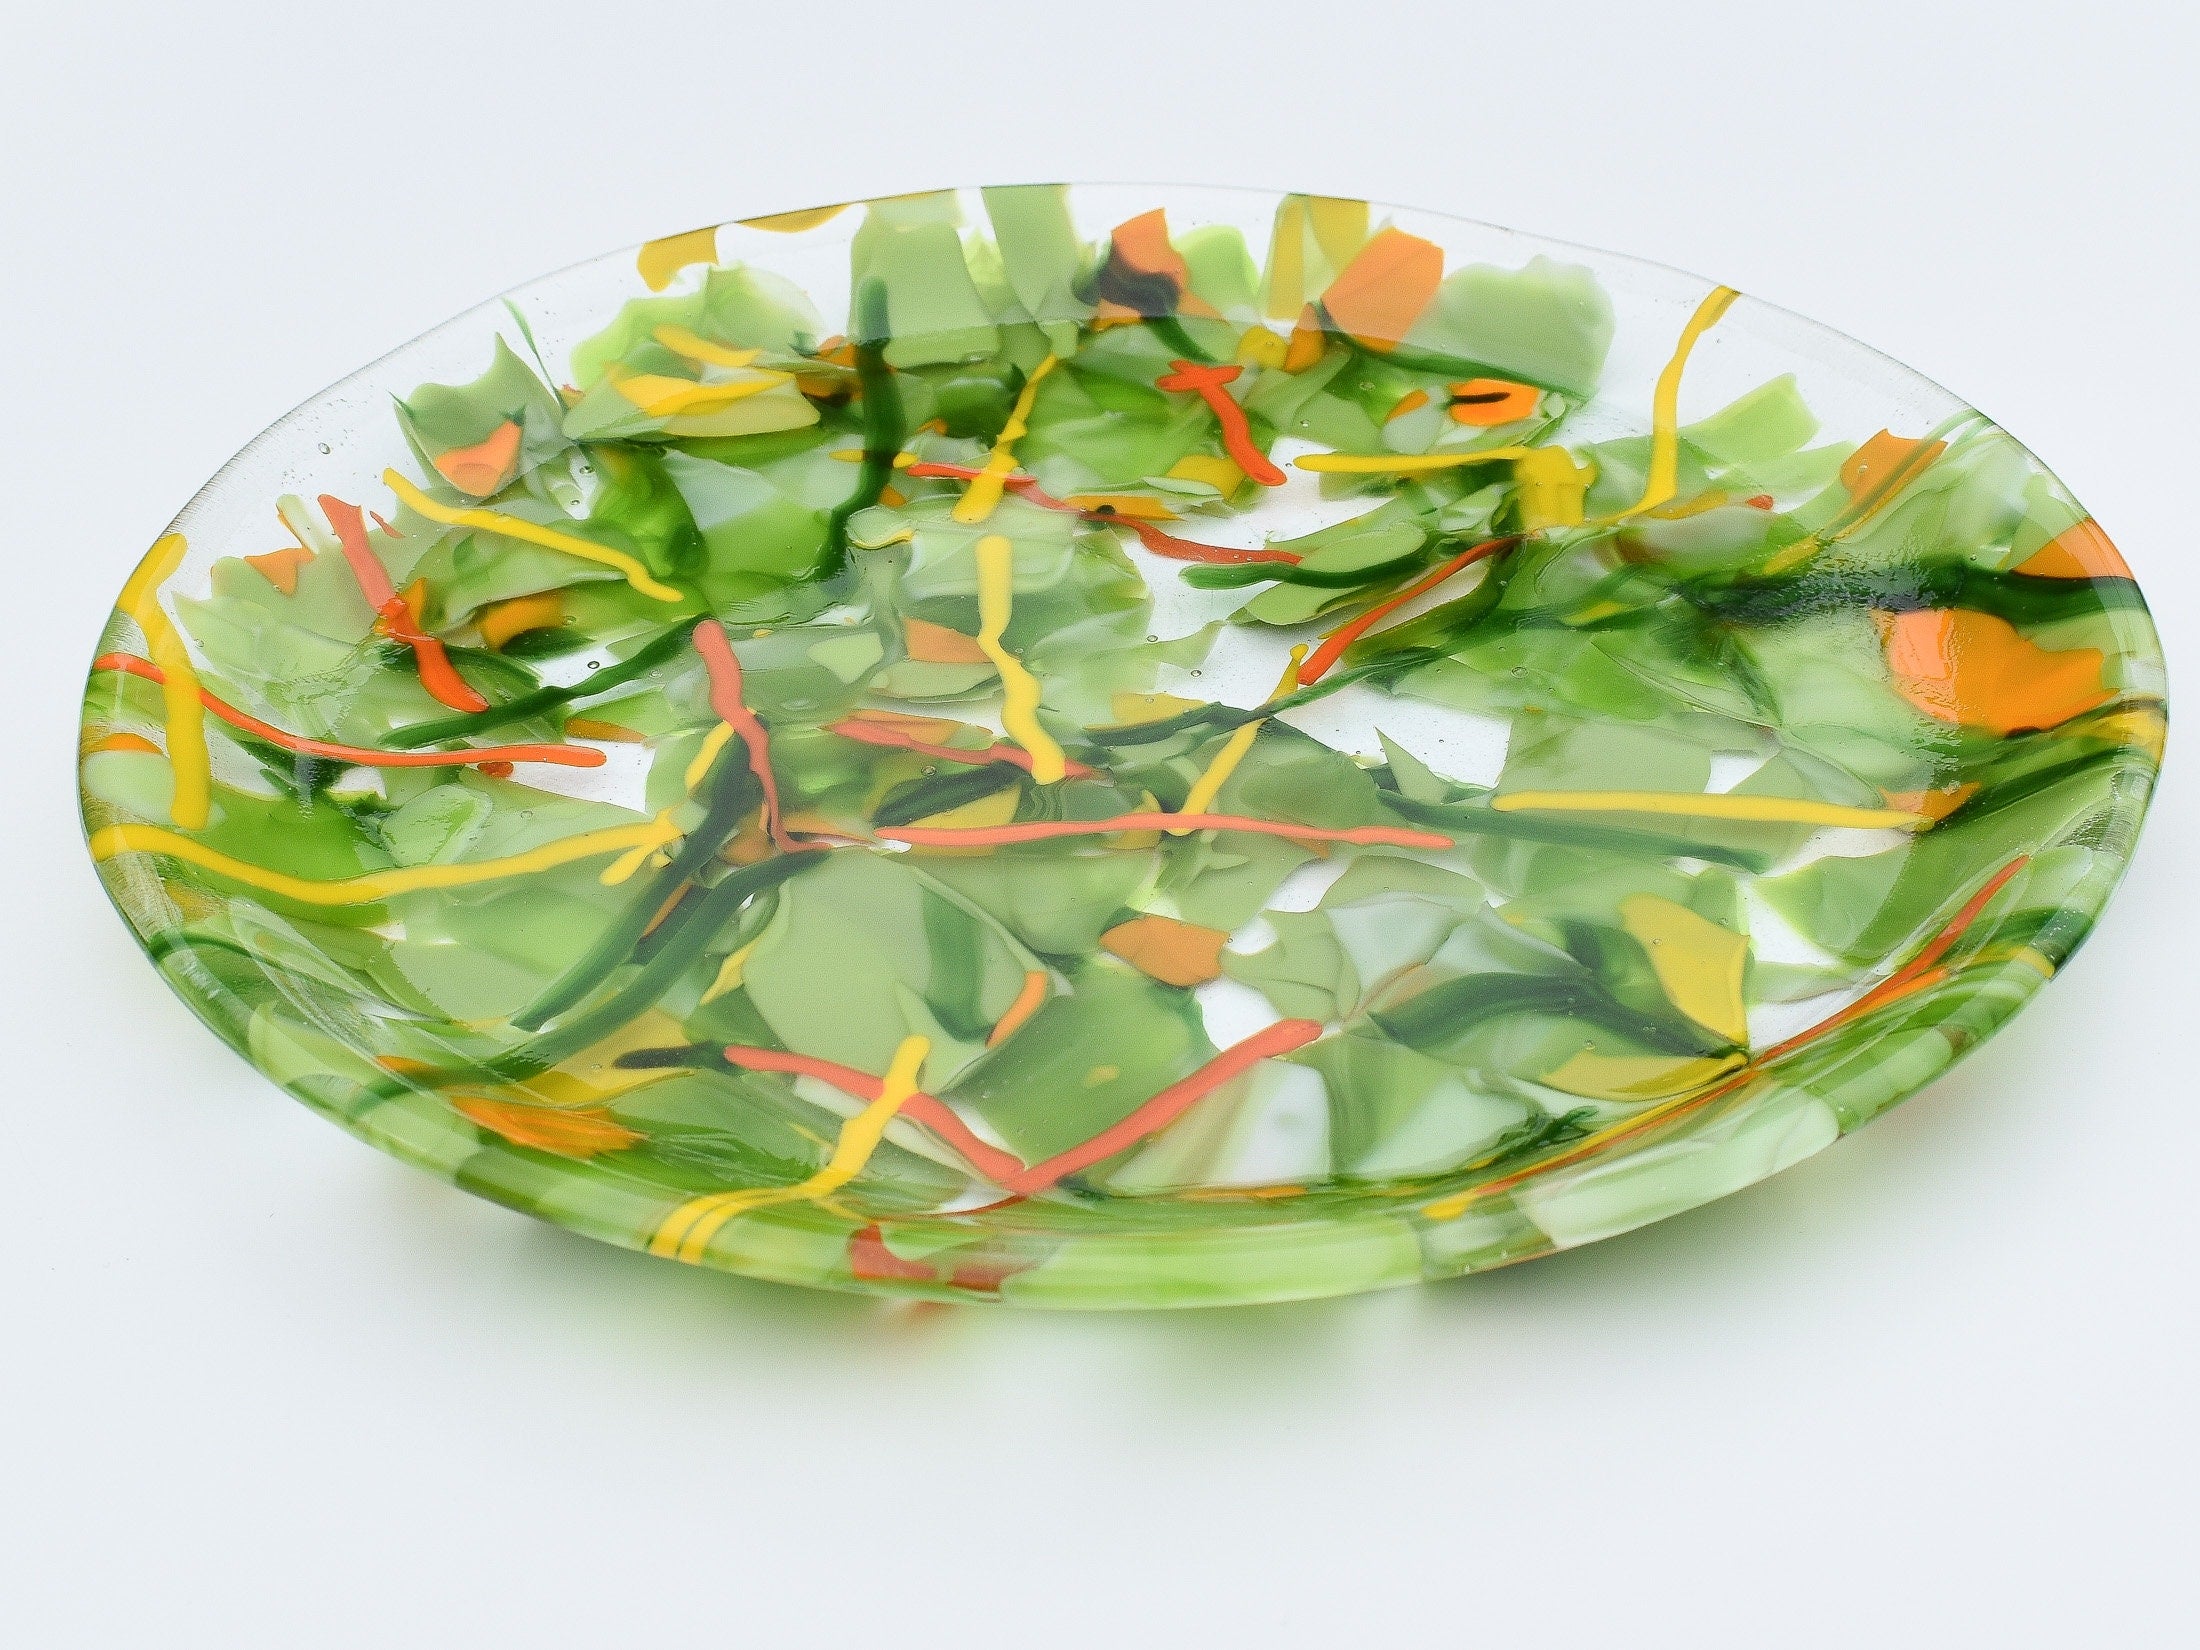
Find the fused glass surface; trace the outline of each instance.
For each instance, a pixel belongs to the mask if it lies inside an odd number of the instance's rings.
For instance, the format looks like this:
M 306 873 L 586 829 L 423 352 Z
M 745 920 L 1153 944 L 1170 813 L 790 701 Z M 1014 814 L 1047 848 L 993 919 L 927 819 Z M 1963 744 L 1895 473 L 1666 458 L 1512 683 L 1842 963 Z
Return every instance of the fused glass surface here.
M 2012 1014 L 2081 943 L 2130 856 L 2165 732 L 2162 661 L 2139 591 L 2109 538 L 2015 439 L 1926 380 L 1802 319 L 1676 272 L 1438 216 L 1319 197 L 1077 186 L 905 196 L 684 233 L 547 278 L 439 328 L 284 418 L 207 485 L 124 586 L 86 692 L 80 778 L 91 849 L 114 900 L 174 989 L 263 1072 L 361 1137 L 504 1204 L 673 1259 L 805 1284 L 1060 1306 L 1174 1305 L 1319 1295 L 1478 1270 L 1593 1240 L 1699 1204 L 1800 1160 L 1914 1091 Z

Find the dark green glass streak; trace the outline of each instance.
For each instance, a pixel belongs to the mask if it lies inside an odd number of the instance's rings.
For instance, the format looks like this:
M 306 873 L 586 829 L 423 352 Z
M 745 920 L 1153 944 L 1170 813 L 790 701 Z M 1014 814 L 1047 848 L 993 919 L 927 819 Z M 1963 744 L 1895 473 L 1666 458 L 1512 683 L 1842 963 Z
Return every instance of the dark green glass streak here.
M 1387 792 L 1382 799 L 1391 810 L 1410 822 L 1453 833 L 1466 833 L 1669 858 L 1693 858 L 1759 873 L 1770 867 L 1771 854 L 1696 841 L 1686 837 L 1504 812 L 1471 802 L 1425 803 Z
M 821 852 L 782 855 L 738 870 L 710 889 L 679 933 L 664 943 L 634 975 L 614 993 L 573 1020 L 485 1063 L 479 1068 L 486 1076 L 509 1082 L 535 1075 L 606 1037 L 654 1004 L 721 929 L 749 900 L 826 858 Z
M 1483 1023 L 1503 1017 L 1531 1014 L 1577 1019 L 1606 1028 L 1659 1051 L 1682 1055 L 1715 1055 L 1732 1051 L 1728 1044 L 1676 1016 L 1651 1016 L 1622 1004 L 1599 983 L 1586 977 L 1489 974 L 1465 976 L 1429 988 L 1395 1009 L 1376 1011 L 1369 1019 L 1388 1036 L 1412 1048 L 1440 1047 Z
M 857 512 L 876 505 L 894 473 L 894 463 L 906 438 L 906 423 L 898 383 L 884 355 L 888 323 L 886 286 L 876 278 L 866 281 L 856 293 L 853 311 L 856 363 L 864 421 L 864 444 L 856 485 L 828 517 L 826 541 L 820 561 L 819 578 L 830 579 L 839 575 L 847 565 L 847 524 Z
M 668 659 L 686 642 L 699 618 L 690 618 L 661 633 L 625 659 L 590 673 L 584 680 L 562 687 L 545 687 L 490 709 L 398 728 L 383 735 L 379 743 L 390 749 L 414 749 L 469 737 L 541 714 L 634 680 Z
M 1315 684 L 1253 708 L 1212 705 L 1156 721 L 1120 726 L 1107 726 L 1085 729 L 1084 737 L 1089 743 L 1107 748 L 1161 743 L 1186 730 L 1199 729 L 1223 732 L 1323 698 L 1355 682 L 1397 672 L 1444 657 L 1438 649 L 1417 649 L 1373 660 L 1357 667 L 1334 671 Z
M 1020 770 L 1004 762 L 913 779 L 888 792 L 873 811 L 873 824 L 878 827 L 898 827 L 973 802 L 1014 786 L 1022 776 Z
M 1732 624 L 1769 625 L 1868 606 L 1886 612 L 1962 608 L 1989 613 L 2015 625 L 2032 625 L 2104 611 L 2144 611 L 2137 585 L 2124 579 L 2062 579 L 1982 570 L 1960 561 L 1940 559 L 1885 567 L 1812 570 L 1782 578 L 1749 577 L 1683 580 L 1674 587 L 1685 599 Z
M 1362 639 L 1347 651 L 1347 659 L 1363 659 L 1378 664 L 1409 654 L 1431 659 L 1447 657 L 1462 644 L 1467 634 L 1498 608 L 1522 560 L 1517 554 L 1506 553 L 1493 558 L 1483 579 L 1465 594 L 1401 624 Z
M 632 1050 L 617 1057 L 612 1064 L 618 1069 L 685 1069 L 724 1070 L 731 1069 L 717 1046 L 694 1044 Z
M 1185 583 L 1204 589 L 1234 588 L 1267 582 L 1326 588 L 1343 588 L 1400 578 L 1429 564 L 1430 558 L 1424 547 L 1387 561 L 1356 568 L 1325 571 L 1277 561 L 1211 565 L 1191 565 L 1182 573 Z
M 514 1024 L 535 1030 L 581 1001 L 628 958 L 653 918 L 677 892 L 710 863 L 762 797 L 762 789 L 750 767 L 747 748 L 738 741 L 731 741 L 712 767 L 705 815 L 664 868 L 648 878 L 583 956 L 558 981 L 513 1017 Z

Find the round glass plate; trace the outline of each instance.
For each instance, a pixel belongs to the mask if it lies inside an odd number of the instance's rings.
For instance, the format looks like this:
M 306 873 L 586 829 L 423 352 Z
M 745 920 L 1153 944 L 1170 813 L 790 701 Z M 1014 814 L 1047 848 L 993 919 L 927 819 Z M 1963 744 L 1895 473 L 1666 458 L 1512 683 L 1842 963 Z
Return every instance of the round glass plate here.
M 1676 271 L 1433 214 L 1304 195 L 1078 185 L 905 196 L 698 230 L 573 267 L 457 317 L 289 413 L 199 492 L 124 587 L 86 693 L 81 781 L 90 848 L 115 902 L 175 991 L 265 1074 L 360 1137 L 485 1196 L 611 1242 L 760 1278 L 888 1293 L 1075 1307 L 1261 1302 L 1446 1277 L 1585 1243 L 1706 1202 L 1805 1158 L 1925 1084 L 2026 1002 L 2081 943 L 2129 859 L 2164 739 L 2164 665 L 2138 588 L 2109 539 L 2021 444 L 1930 381 L 1827 329 Z

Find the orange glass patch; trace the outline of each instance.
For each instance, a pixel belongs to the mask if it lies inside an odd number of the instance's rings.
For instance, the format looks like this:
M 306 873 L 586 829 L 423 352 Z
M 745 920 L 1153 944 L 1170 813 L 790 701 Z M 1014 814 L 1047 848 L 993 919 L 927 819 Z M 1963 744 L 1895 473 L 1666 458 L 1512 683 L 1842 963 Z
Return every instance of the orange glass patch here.
M 563 592 L 547 591 L 497 602 L 484 609 L 477 621 L 484 641 L 493 651 L 501 651 L 518 635 L 535 630 L 558 627 L 563 624 L 565 616 Z
M 1147 914 L 1119 923 L 1101 936 L 1102 948 L 1126 961 L 1152 978 L 1185 988 L 1212 980 L 1220 976 L 1220 955 L 1228 933 L 1157 914 Z
M 1475 378 L 1451 385 L 1451 417 L 1461 424 L 1486 427 L 1520 421 L 1532 415 L 1538 406 L 1541 392 L 1534 386 L 1494 378 Z
M 313 552 L 301 546 L 291 546 L 274 551 L 244 557 L 245 562 L 256 569 L 284 596 L 295 595 L 300 567 L 313 559 Z
M 919 662 L 970 664 L 988 663 L 988 657 L 975 638 L 934 622 L 912 617 L 905 621 L 906 648 L 908 657 Z
M 1157 208 L 1119 224 L 1110 236 L 1113 258 L 1133 273 L 1165 276 L 1173 282 L 1178 292 L 1177 309 L 1182 314 L 1212 318 L 1216 311 L 1191 293 L 1191 270 L 1171 242 L 1164 210 Z M 1131 318 L 1144 318 L 1139 310 L 1128 311 Z
M 1430 403 L 1430 397 L 1424 389 L 1414 389 L 1403 396 L 1389 409 L 1384 418 L 1386 424 L 1420 409 Z
M 434 467 L 451 485 L 477 498 L 487 498 L 501 489 L 511 478 L 518 459 L 522 432 L 518 423 L 507 420 L 483 440 L 468 447 L 451 449 L 434 460 Z
M 2015 570 L 2030 576 L 2072 579 L 2132 579 L 2132 572 L 2114 544 L 2090 517 L 2057 535 Z
M 117 731 L 106 734 L 85 748 L 85 755 L 117 751 L 165 755 L 160 746 L 151 740 L 137 734 L 125 731 Z
M 466 1119 L 516 1145 L 570 1158 L 585 1159 L 622 1148 L 642 1138 L 641 1134 L 617 1122 L 609 1113 L 597 1108 L 560 1110 L 470 1096 L 453 1098 L 452 1105 Z
M 1839 467 L 1838 478 L 1852 498 L 1858 498 L 1882 484 L 1899 469 L 1907 465 L 1913 475 L 1946 451 L 1945 441 L 1922 442 L 1919 438 L 1898 437 L 1883 429 L 1859 446 Z M 1910 462 L 1920 447 L 1924 448 L 1922 455 Z
M 1305 308 L 1288 342 L 1282 367 L 1285 372 L 1296 374 L 1319 362 L 1325 350 L 1327 339 L 1313 306 L 1309 304 Z
M 1967 609 L 1939 609 L 1877 615 L 1893 685 L 1915 708 L 1939 721 L 1988 729 L 1997 734 L 2056 727 L 2111 697 L 2101 678 L 2105 655 L 2093 648 L 2051 650 L 2040 647 L 1998 616 Z
M 1401 342 L 1434 296 L 1443 276 L 1443 252 L 1435 244 L 1392 227 L 1374 236 L 1329 286 L 1322 303 L 1337 327 L 1371 350 L 1388 353 Z

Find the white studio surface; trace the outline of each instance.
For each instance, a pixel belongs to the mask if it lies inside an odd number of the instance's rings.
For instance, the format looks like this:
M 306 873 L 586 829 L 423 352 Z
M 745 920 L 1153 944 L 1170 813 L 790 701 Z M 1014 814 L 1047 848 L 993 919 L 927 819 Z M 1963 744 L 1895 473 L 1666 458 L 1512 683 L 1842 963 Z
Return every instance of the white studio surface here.
M 80 841 L 71 771 L 78 693 L 99 625 L 129 566 L 196 486 L 275 415 L 481 297 L 583 256 L 692 224 L 942 184 L 1070 178 L 1236 182 L 1409 202 L 1693 268 L 1858 336 L 1951 387 L 2033 447 L 2099 516 L 2145 584 L 2180 693 L 2200 662 L 2186 433 L 2199 359 L 2188 171 L 2200 144 L 2184 16 L 2165 6 L 1688 4 L 1239 6 L 698 8 L 364 4 L 323 12 L 216 2 L 187 11 L 94 4 L 10 20 L 0 52 L 0 260 L 14 389 L 0 404 L 10 557 L 1 833 L 8 1045 L 0 1637 L 25 1646 L 803 1645 L 1510 1643 L 1539 1646 L 2179 1644 L 2197 1633 L 2191 1589 L 2200 1134 L 2188 1050 L 2199 811 L 2179 740 L 2126 886 L 2066 977 L 1955 1073 L 1852 1140 L 1707 1210 L 1517 1270 L 1376 1297 L 1220 1313 L 1075 1317 L 881 1305 L 678 1269 L 509 1214 L 374 1153 L 292 1102 L 196 1025 L 109 910 Z

